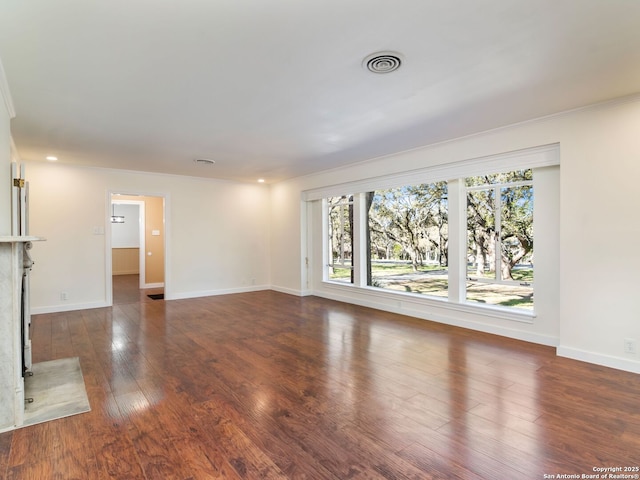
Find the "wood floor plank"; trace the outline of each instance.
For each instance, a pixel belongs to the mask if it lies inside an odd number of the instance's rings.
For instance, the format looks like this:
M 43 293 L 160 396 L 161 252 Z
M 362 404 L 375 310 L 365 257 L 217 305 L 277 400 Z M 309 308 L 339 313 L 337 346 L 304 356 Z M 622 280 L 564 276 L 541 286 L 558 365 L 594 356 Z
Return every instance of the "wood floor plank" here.
M 55 455 L 41 458 L 35 457 L 29 462 L 9 469 L 6 476 L 7 480 L 22 480 L 26 479 L 41 480 L 53 479 L 68 480 L 85 480 L 89 478 L 99 478 L 97 463 L 95 458 L 91 452 L 73 450 L 75 451 L 62 451 Z
M 139 480 L 146 479 L 141 463 L 134 445 L 130 438 L 119 429 L 115 429 L 112 433 L 103 432 L 99 435 L 92 437 L 89 444 L 95 452 L 97 466 L 97 470 L 96 474 L 101 478 L 106 478 L 120 480 Z
M 0 435 L 0 478 L 4 478 L 6 474 L 9 464 L 9 458 L 12 446 L 13 432 L 8 432 Z
M 313 297 L 300 298 L 270 291 L 172 301 L 150 300 L 131 277 L 116 287 L 119 297 L 113 307 L 33 316 L 31 335 L 35 362 L 79 356 L 92 411 L 84 414 L 0 434 L 0 480 L 21 478 L 172 479 L 242 479 L 287 478 L 340 480 L 349 478 L 428 479 L 542 478 L 544 474 L 587 474 L 594 467 L 640 463 L 640 376 L 557 357 L 551 348 Z
M 255 415 L 246 415 L 241 413 L 235 408 L 221 395 L 217 395 L 215 398 L 196 407 L 195 411 L 197 416 L 207 422 L 220 416 L 231 421 L 246 434 L 257 447 L 270 457 L 280 470 L 286 474 L 288 478 L 334 478 L 315 456 L 289 435 L 287 429 L 281 427 L 280 417 L 291 415 L 287 409 L 280 409 L 275 414 Z

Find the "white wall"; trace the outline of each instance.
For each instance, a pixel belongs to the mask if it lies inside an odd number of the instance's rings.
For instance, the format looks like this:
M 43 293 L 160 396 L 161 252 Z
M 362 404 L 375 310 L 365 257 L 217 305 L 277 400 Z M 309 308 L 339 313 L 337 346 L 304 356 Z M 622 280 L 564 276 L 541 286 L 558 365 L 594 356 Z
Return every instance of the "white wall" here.
M 124 216 L 124 223 L 111 223 L 112 237 L 112 248 L 140 248 L 140 206 L 129 204 L 112 204 L 112 213 L 117 216 Z
M 9 116 L 4 103 L 0 97 L 0 235 L 11 235 L 11 170 L 10 139 Z
M 294 252 L 300 252 L 309 226 L 303 225 L 304 209 L 300 200 L 304 190 L 390 174 L 446 163 L 555 143 L 560 143 L 561 159 L 559 218 L 554 221 L 560 225 L 559 251 L 553 261 L 557 263 L 559 287 L 550 289 L 547 285 L 546 301 L 540 306 L 536 295 L 537 318 L 532 326 L 507 320 L 501 321 L 439 308 L 433 305 L 387 299 L 382 295 L 339 292 L 340 299 L 437 320 L 542 343 L 557 344 L 559 354 L 640 373 L 639 354 L 624 354 L 623 347 L 624 338 L 640 339 L 640 256 L 636 254 L 640 233 L 638 223 L 637 180 L 640 176 L 640 142 L 637 138 L 640 125 L 640 96 L 610 103 L 546 118 L 389 156 L 318 174 L 294 179 L 272 186 L 272 224 L 282 228 L 272 228 L 271 251 L 273 289 L 302 293 L 306 290 L 302 257 L 294 258 Z M 314 285 L 314 293 L 328 295 L 326 285 Z
M 640 101 L 597 110 L 581 116 L 580 121 L 566 132 L 567 139 L 562 146 L 562 173 L 561 196 L 561 298 L 560 353 L 578 359 L 624 367 L 622 360 L 635 362 L 628 368 L 640 373 L 639 355 L 622 354 L 624 338 L 640 339 L 640 256 L 638 250 L 640 243 L 639 204 L 638 200 L 640 169 Z
M 271 279 L 273 288 L 284 293 L 299 294 L 306 289 L 306 276 L 304 282 L 304 288 L 302 281 L 303 277 L 304 261 L 300 261 L 306 257 L 303 251 L 306 239 L 301 233 L 303 212 L 301 194 L 296 182 L 285 182 L 277 185 L 276 189 L 271 191 L 270 208 L 270 218 L 271 230 L 274 234 L 271 242 Z
M 33 246 L 33 257 L 36 263 L 32 273 L 31 288 L 32 312 L 38 313 L 105 306 L 108 302 L 107 294 L 108 266 L 105 259 L 111 212 L 108 192 L 135 193 L 166 197 L 166 220 L 167 260 L 165 295 L 167 299 L 183 298 L 268 288 L 270 282 L 269 261 L 268 187 L 186 177 L 75 167 L 43 162 L 28 162 L 27 177 L 30 183 L 30 231 L 48 239 Z M 60 292 L 67 292 L 68 300 L 60 300 Z

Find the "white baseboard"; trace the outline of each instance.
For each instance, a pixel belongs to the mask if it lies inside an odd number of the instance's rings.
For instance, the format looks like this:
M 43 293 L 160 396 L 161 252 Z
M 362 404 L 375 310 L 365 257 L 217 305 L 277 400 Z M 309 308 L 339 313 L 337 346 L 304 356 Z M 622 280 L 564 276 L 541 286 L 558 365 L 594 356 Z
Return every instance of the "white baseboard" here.
M 165 291 L 165 300 L 173 300 L 195 298 L 240 293 L 244 293 L 267 290 L 271 288 L 266 285 L 251 285 L 253 286 L 224 289 L 189 292 L 172 292 L 169 294 Z
M 307 296 L 312 294 L 312 292 L 310 291 L 304 291 L 278 286 L 272 285 L 271 284 L 270 289 L 274 291 L 291 295 L 298 296 Z
M 109 307 L 110 305 L 103 301 L 101 302 L 97 302 L 77 304 L 64 304 L 47 306 L 37 307 L 31 307 L 30 311 L 32 315 L 63 312 L 70 311 L 82 310 Z
M 143 289 L 156 288 L 162 288 L 164 287 L 164 283 L 162 282 L 158 282 L 160 283 L 148 283 L 143 286 Z
M 574 348 L 570 347 L 560 346 L 557 349 L 557 355 L 563 357 L 621 370 L 640 374 L 640 360 L 634 360 L 597 353 Z
M 243 293 L 267 290 L 272 288 L 267 285 L 253 285 L 248 287 L 244 287 L 225 289 L 202 291 L 186 292 L 173 293 L 169 294 L 165 291 L 165 299 L 170 300 L 185 299 L 239 293 Z M 31 307 L 31 314 L 35 315 L 40 314 L 52 313 L 99 308 L 110 307 L 110 305 L 103 301 L 97 302 L 78 304 L 64 304 L 48 306 L 35 307 Z M 152 285 L 144 288 L 159 288 L 165 284 L 150 284 Z M 291 293 L 299 296 L 299 292 Z M 292 292 L 283 292 L 287 294 Z

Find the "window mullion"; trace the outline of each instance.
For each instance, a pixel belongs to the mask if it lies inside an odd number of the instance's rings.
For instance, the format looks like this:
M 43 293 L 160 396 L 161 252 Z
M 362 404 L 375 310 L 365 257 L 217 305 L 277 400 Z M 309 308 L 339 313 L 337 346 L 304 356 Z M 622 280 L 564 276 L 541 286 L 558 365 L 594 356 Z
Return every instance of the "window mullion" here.
M 354 285 L 359 286 L 366 286 L 367 280 L 367 275 L 366 271 L 367 265 L 367 261 L 366 257 L 367 249 L 365 244 L 367 237 L 365 229 L 367 228 L 366 221 L 366 209 L 365 193 L 359 193 L 354 195 L 353 203 L 354 219 L 354 232 L 351 233 L 354 235 L 354 252 L 352 252 L 352 263 L 354 274 Z
M 502 210 L 501 201 L 501 187 L 494 187 L 494 210 L 495 232 L 494 246 L 495 252 L 494 254 L 495 258 L 495 278 L 499 283 L 502 279 L 502 255 L 501 232 L 501 214 Z
M 467 247 L 466 242 L 466 211 L 467 207 L 466 202 L 466 193 L 461 180 L 456 179 L 448 181 L 448 203 L 449 211 L 448 226 L 449 232 L 448 239 L 449 247 L 448 272 L 449 276 L 448 283 L 448 301 L 456 303 L 464 303 L 466 295 L 466 251 Z
M 339 211 L 340 240 L 339 241 L 340 252 L 339 263 L 344 266 L 345 263 L 345 223 L 344 208 L 345 208 L 344 204 L 340 204 Z

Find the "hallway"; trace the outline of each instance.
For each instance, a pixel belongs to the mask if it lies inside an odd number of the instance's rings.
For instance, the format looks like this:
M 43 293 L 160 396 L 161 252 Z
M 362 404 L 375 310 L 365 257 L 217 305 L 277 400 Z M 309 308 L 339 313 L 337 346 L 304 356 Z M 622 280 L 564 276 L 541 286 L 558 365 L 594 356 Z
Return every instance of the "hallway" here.
M 154 301 L 147 295 L 160 294 L 164 293 L 164 287 L 157 288 L 141 289 L 139 287 L 139 274 L 132 274 L 130 275 L 116 275 L 112 276 L 113 288 L 113 305 L 118 305 L 141 302 Z

